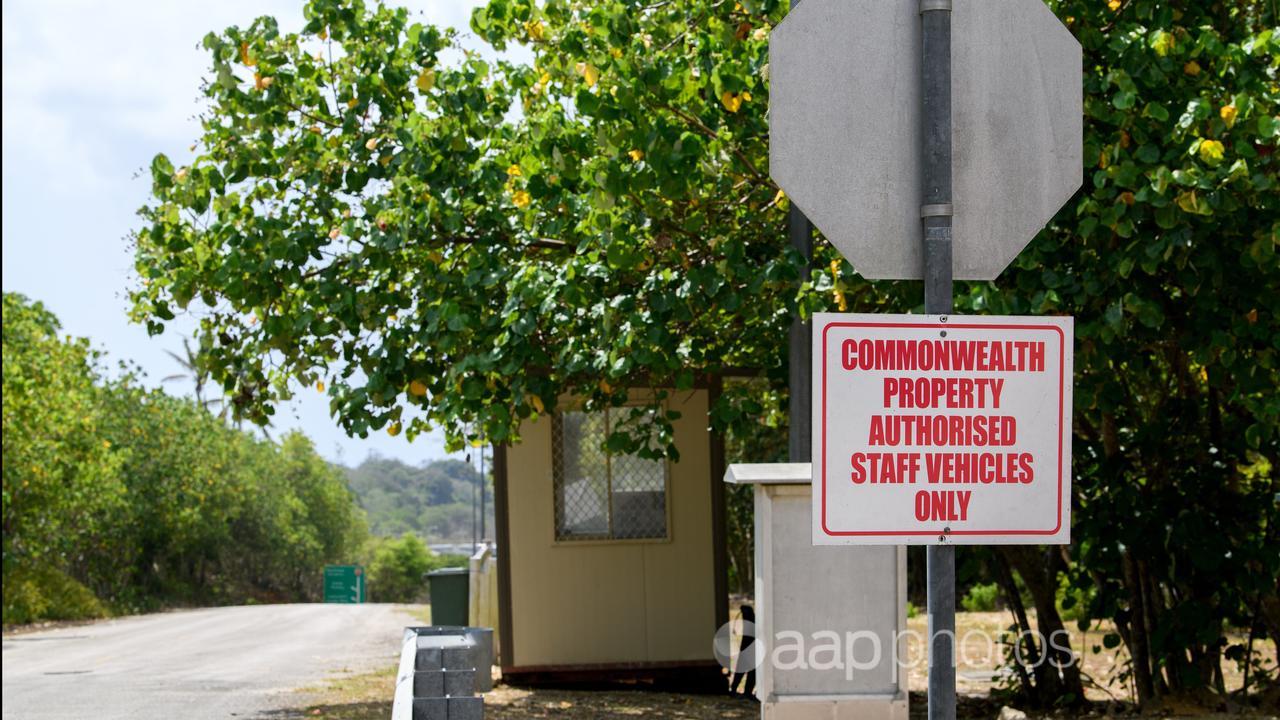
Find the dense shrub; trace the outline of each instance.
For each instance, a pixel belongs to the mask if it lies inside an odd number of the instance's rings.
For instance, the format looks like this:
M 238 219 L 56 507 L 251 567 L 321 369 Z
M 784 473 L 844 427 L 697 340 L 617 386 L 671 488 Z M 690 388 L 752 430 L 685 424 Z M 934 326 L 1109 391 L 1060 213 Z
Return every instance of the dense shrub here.
M 998 589 L 996 583 L 972 585 L 962 601 L 963 609 L 970 612 L 989 612 L 997 609 L 997 599 Z
M 434 554 L 418 536 L 406 533 L 395 539 L 380 539 L 371 541 L 369 555 L 369 600 L 377 602 L 419 602 L 426 599 L 428 587 L 423 575 L 431 571 L 446 567 L 467 567 L 468 561 L 465 556 Z
M 173 605 L 316 599 L 320 591 L 319 571 L 325 563 L 355 560 L 366 534 L 364 517 L 347 488 L 343 472 L 322 459 L 305 436 L 289 433 L 277 444 L 231 427 L 195 401 L 143 388 L 132 375 L 104 380 L 86 340 L 58 337 L 58 321 L 39 304 L 6 293 L 3 320 L 3 543 L 4 623 L 100 616 L 109 611 L 132 611 Z

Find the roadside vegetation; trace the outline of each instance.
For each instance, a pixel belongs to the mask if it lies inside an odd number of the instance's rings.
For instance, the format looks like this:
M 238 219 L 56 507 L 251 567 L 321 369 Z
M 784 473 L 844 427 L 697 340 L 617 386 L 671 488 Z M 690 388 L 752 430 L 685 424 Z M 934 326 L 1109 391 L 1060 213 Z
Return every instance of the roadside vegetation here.
M 230 426 L 196 401 L 146 389 L 128 370 L 110 377 L 104 371 L 104 358 L 82 339 L 61 336 L 56 318 L 39 304 L 14 294 L 3 295 L 3 623 L 8 624 L 91 617 L 185 605 L 312 600 L 320 595 L 319 570 L 327 562 L 351 562 L 366 540 L 365 520 L 346 486 L 342 471 L 323 460 L 306 437 L 292 432 L 275 443 Z

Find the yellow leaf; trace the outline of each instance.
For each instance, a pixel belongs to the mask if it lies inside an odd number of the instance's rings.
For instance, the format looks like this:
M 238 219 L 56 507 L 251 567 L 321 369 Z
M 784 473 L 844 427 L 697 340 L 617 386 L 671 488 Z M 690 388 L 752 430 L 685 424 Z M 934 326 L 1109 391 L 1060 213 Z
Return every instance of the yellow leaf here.
M 1194 190 L 1178 194 L 1176 201 L 1177 205 L 1185 212 L 1196 214 L 1200 212 L 1198 199 Z
M 1202 161 L 1211 165 L 1215 165 L 1221 162 L 1224 156 L 1225 149 L 1223 144 L 1217 140 L 1203 140 L 1200 145 L 1198 153 Z
M 319 392 L 325 392 L 325 383 L 321 380 L 316 382 L 316 390 Z
M 356 97 L 352 97 L 352 98 L 348 100 L 347 105 L 350 108 L 354 109 L 358 104 L 358 100 Z
M 518 165 L 514 164 L 508 167 L 507 172 L 508 177 L 518 177 L 522 175 L 522 170 Z
M 419 90 L 424 93 L 429 92 L 434 86 L 436 79 L 436 73 L 433 68 L 425 67 L 418 75 L 416 81 L 416 85 Z
M 607 394 L 612 394 L 613 390 L 612 387 L 608 381 L 602 378 L 599 382 L 599 387 L 601 391 Z
M 535 410 L 539 413 L 543 413 L 545 408 L 542 399 L 537 395 L 530 395 L 530 401 Z
M 752 98 L 751 93 L 744 91 L 741 96 L 743 102 L 750 102 Z
M 539 20 L 532 20 L 525 23 L 524 27 L 527 33 L 532 40 L 537 41 L 543 40 L 545 29 L 543 23 Z
M 379 140 L 375 137 L 368 140 L 365 145 L 366 149 L 371 151 L 376 149 Z
M 249 46 L 247 42 L 242 42 L 239 47 L 241 63 L 249 67 L 256 65 L 257 61 L 249 55 Z
M 576 64 L 575 69 L 584 79 L 588 87 L 593 87 L 599 79 L 599 70 L 589 63 L 580 62 Z
M 1201 71 L 1201 67 L 1196 61 L 1192 60 L 1184 65 L 1184 73 L 1192 77 L 1199 75 Z
M 633 161 L 637 162 L 641 161 L 644 157 L 644 152 L 639 149 L 632 149 L 628 154 Z
M 731 113 L 736 113 L 740 108 L 742 101 L 741 96 L 726 90 L 721 96 L 720 99 L 724 107 Z
M 387 431 L 390 436 L 394 437 L 399 435 L 402 429 L 401 423 L 399 421 L 395 421 L 389 426 Z
M 1224 123 L 1228 129 L 1232 128 L 1236 120 L 1238 114 L 1238 110 L 1234 104 L 1230 104 L 1222 107 L 1219 114 Z
M 529 193 L 523 190 L 514 192 L 512 200 L 515 206 L 521 209 L 527 208 L 531 203 L 531 197 Z
M 1107 5 L 1110 10 L 1114 12 L 1118 11 L 1122 6 L 1122 0 L 1109 0 Z
M 427 386 L 421 380 L 413 380 L 409 386 L 409 393 L 416 397 L 422 397 L 426 395 L 428 391 Z
M 265 77 L 261 76 L 258 72 L 254 74 L 255 89 L 260 91 L 269 88 L 274 81 L 274 78 L 269 76 Z

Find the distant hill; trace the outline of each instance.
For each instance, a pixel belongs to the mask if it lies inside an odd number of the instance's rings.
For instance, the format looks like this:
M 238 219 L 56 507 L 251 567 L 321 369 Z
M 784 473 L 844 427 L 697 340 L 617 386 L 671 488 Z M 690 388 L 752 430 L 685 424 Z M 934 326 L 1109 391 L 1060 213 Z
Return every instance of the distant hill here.
M 399 460 L 371 454 L 364 462 L 353 468 L 346 468 L 349 485 L 367 514 L 371 534 L 382 536 L 397 536 L 407 532 L 416 534 L 430 543 L 470 543 L 473 536 L 473 515 L 478 499 L 479 473 L 468 463 L 458 460 L 439 460 L 420 466 L 413 466 Z M 494 537 L 492 483 L 487 480 L 485 489 L 486 535 L 490 540 Z

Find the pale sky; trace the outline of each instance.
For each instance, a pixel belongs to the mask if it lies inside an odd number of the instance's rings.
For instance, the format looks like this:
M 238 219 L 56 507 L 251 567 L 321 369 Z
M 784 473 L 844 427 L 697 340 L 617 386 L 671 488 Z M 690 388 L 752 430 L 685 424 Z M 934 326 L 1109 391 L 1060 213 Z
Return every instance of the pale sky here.
M 248 26 L 259 15 L 275 15 L 283 32 L 301 29 L 303 0 L 3 0 L 3 289 L 40 300 L 60 318 L 66 333 L 86 337 L 109 354 L 109 362 L 126 359 L 136 362 L 148 373 L 148 386 L 182 370 L 164 350 L 180 352 L 184 323 L 174 323 L 157 339 L 127 319 L 125 290 L 133 270 L 125 236 L 139 225 L 134 211 L 146 202 L 149 181 L 139 173 L 161 151 L 181 166 L 198 134 L 199 84 L 207 68 L 207 56 L 197 47 L 205 33 L 232 25 Z M 371 451 L 415 464 L 445 456 L 440 435 L 420 436 L 413 443 L 378 432 L 366 440 L 346 437 L 329 416 L 325 395 L 304 389 L 297 402 L 276 412 L 275 431 L 298 427 L 316 441 L 317 448 L 329 459 L 355 465 Z M 481 47 L 467 29 L 470 12 L 481 0 L 403 0 L 418 21 L 457 28 L 468 36 L 467 46 Z M 170 393 L 190 394 L 190 382 L 165 383 Z

